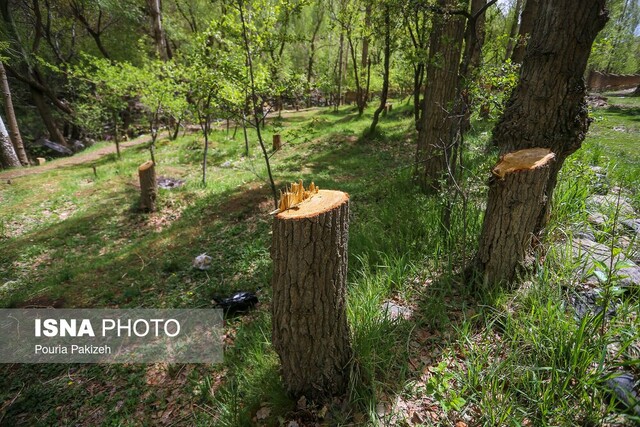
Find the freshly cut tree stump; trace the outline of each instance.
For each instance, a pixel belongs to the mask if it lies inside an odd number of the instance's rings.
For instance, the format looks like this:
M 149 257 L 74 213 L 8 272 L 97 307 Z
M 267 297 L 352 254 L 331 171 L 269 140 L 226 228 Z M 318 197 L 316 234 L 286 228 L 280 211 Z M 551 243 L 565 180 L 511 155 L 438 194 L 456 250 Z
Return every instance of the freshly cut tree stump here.
M 152 161 L 148 161 L 139 166 L 138 170 L 140 183 L 141 197 L 141 210 L 148 212 L 155 211 L 155 205 L 157 194 L 156 180 L 154 162 Z
M 535 148 L 516 151 L 505 155 L 492 171 L 495 177 L 489 188 L 488 204 L 485 216 L 476 263 L 485 284 L 494 284 L 513 281 L 518 266 L 525 258 L 534 236 L 530 232 L 544 210 L 546 205 L 545 190 L 550 171 L 550 166 L 556 157 L 549 149 Z
M 284 382 L 289 393 L 295 396 L 303 396 L 316 400 L 342 394 L 346 391 L 349 375 L 349 364 L 352 357 L 352 351 L 346 311 L 347 244 L 348 240 L 349 196 L 345 192 L 324 190 L 308 191 L 293 184 L 292 192 L 282 195 L 280 211 L 274 216 L 272 244 L 273 276 L 272 331 L 273 345 L 280 358 Z M 287 203 L 286 199 L 295 193 L 316 193 L 299 204 Z M 294 206 L 283 211 L 282 207 Z
M 281 149 L 281 136 L 280 134 L 276 134 L 274 135 L 273 136 L 273 146 L 272 144 L 273 151 L 277 151 Z

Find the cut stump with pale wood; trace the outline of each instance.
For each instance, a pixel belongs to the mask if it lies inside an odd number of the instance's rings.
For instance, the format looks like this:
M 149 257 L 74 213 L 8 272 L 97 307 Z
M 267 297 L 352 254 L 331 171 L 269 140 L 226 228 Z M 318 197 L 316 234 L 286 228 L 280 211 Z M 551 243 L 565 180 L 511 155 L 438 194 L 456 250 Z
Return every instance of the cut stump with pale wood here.
M 139 166 L 138 171 L 140 183 L 141 198 L 140 205 L 141 210 L 147 212 L 153 212 L 156 208 L 155 204 L 157 195 L 157 191 L 155 171 L 155 166 L 153 161 L 148 161 Z
M 352 351 L 346 309 L 347 252 L 349 217 L 349 195 L 341 191 L 317 190 L 310 197 L 288 209 L 281 209 L 275 216 L 273 225 L 272 250 L 273 269 L 272 336 L 273 345 L 280 359 L 282 374 L 287 391 L 292 395 L 318 400 L 346 393 Z M 281 200 L 281 207 L 286 205 Z
M 476 266 L 486 284 L 493 284 L 512 281 L 515 277 L 518 267 L 525 259 L 534 237 L 529 230 L 534 230 L 533 226 L 545 212 L 546 200 L 545 191 L 550 172 L 550 167 L 555 158 L 555 154 L 545 147 L 521 150 L 504 155 L 492 171 L 495 178 L 490 184 L 487 208 L 481 234 Z

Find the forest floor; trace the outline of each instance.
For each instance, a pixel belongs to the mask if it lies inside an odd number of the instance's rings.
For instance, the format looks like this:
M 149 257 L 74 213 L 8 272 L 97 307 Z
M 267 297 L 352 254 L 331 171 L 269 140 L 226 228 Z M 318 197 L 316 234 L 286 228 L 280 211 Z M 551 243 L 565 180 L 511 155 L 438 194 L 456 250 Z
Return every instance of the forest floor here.
M 159 190 L 158 211 L 147 215 L 138 211 L 137 166 L 149 158 L 143 140 L 124 151 L 121 161 L 111 151 L 89 161 L 97 166 L 97 177 L 86 161 L 68 165 L 66 158 L 33 169 L 43 171 L 15 179 L 0 175 L 0 307 L 117 308 L 212 308 L 214 298 L 240 291 L 255 291 L 261 301 L 253 311 L 225 319 L 225 361 L 217 365 L 147 365 L 17 364 L 0 366 L 0 425 L 282 425 L 286 426 L 337 425 L 448 426 L 635 425 L 633 404 L 616 401 L 606 383 L 624 370 L 640 377 L 640 327 L 637 290 L 620 288 L 614 270 L 608 273 L 614 313 L 608 317 L 586 316 L 577 321 L 569 298 L 586 283 L 564 251 L 572 236 L 588 227 L 603 244 L 627 238 L 626 255 L 637 260 L 638 238 L 609 222 L 596 228 L 589 222 L 588 197 L 620 186 L 633 209 L 640 213 L 640 99 L 609 96 L 609 107 L 592 110 L 594 120 L 584 147 L 566 162 L 554 200 L 554 217 L 544 247 L 550 250 L 536 252 L 535 267 L 511 289 L 478 289 L 459 275 L 471 261 L 482 222 L 487 178 L 497 155 L 486 153 L 492 122 L 475 121 L 464 148 L 465 167 L 459 179 L 463 193 L 454 195 L 451 230 L 442 228 L 441 217 L 447 196 L 425 197 L 412 182 L 415 133 L 410 106 L 396 104 L 375 135 L 367 135 L 373 106 L 360 118 L 353 108 L 304 110 L 267 123 L 265 139 L 280 132 L 284 142 L 282 150 L 270 154 L 278 188 L 298 179 L 350 193 L 352 204 L 349 249 L 348 310 L 355 356 L 347 395 L 320 404 L 287 396 L 280 381 L 278 359 L 270 344 L 270 238 L 272 201 L 254 131 L 250 132 L 251 152 L 245 156 L 243 139 L 221 128 L 212 132 L 207 186 L 201 184 L 202 135 L 192 134 L 170 141 L 162 137 L 157 144 L 158 176 L 182 179 L 184 186 Z M 212 257 L 211 269 L 203 272 L 192 267 L 193 258 L 203 252 Z M 94 149 L 113 150 L 113 142 Z

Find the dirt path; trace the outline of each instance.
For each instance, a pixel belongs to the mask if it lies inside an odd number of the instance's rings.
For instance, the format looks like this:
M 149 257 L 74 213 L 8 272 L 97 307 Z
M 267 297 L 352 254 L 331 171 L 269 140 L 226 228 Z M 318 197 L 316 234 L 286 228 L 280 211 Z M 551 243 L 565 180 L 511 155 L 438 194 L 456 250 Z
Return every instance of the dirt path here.
M 42 173 L 54 169 L 83 164 L 92 162 L 106 155 L 111 154 L 116 152 L 115 144 L 111 143 L 105 145 L 94 151 L 86 153 L 80 153 L 70 157 L 61 158 L 49 161 L 41 166 L 34 166 L 0 172 L 0 180 L 7 180 Z M 150 135 L 142 135 L 132 140 L 121 143 L 120 146 L 121 150 L 130 147 L 142 144 L 150 141 Z M 318 107 L 313 107 L 298 110 L 300 111 L 290 110 L 282 110 L 282 117 L 287 118 L 297 116 L 302 113 L 318 111 L 322 109 Z M 277 112 L 271 112 L 266 120 L 269 122 L 278 116 Z M 167 137 L 168 133 L 160 133 L 157 138 Z M 189 131 L 199 131 L 199 127 L 195 126 Z M 224 124 L 219 125 L 224 127 Z
M 116 147 L 114 143 L 108 143 L 94 151 L 86 153 L 80 153 L 73 156 L 52 160 L 41 166 L 34 166 L 0 172 L 0 179 L 4 180 L 9 179 L 13 179 L 25 176 L 42 173 L 54 169 L 88 163 L 96 160 L 106 155 L 111 154 L 116 152 Z M 121 150 L 148 142 L 152 139 L 149 135 L 142 135 L 132 140 L 120 143 Z M 160 138 L 164 135 L 160 134 L 157 138 Z

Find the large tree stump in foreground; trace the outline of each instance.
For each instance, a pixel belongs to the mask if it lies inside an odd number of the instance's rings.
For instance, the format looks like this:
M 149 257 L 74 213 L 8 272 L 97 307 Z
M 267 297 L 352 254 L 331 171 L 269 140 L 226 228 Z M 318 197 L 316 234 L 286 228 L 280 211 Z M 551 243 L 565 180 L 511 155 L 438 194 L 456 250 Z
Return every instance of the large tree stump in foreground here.
M 154 162 L 152 161 L 148 161 L 139 166 L 138 170 L 140 183 L 141 195 L 141 200 L 140 204 L 141 210 L 148 212 L 155 211 L 155 204 L 157 193 L 156 180 Z
M 273 345 L 281 360 L 282 374 L 288 392 L 295 396 L 303 395 L 312 399 L 320 399 L 344 393 L 347 387 L 349 364 L 352 354 L 346 310 L 347 246 L 348 239 L 349 195 L 339 191 L 320 190 L 311 198 L 288 210 L 289 202 L 275 217 L 273 227 L 272 255 L 274 270 L 273 274 L 272 331 Z M 284 199 L 292 193 L 284 193 Z
M 510 282 L 514 279 L 518 265 L 524 260 L 533 238 L 531 233 L 546 205 L 545 191 L 550 171 L 550 166 L 555 156 L 549 149 L 535 148 L 516 151 L 503 156 L 500 161 L 493 170 L 494 177 L 489 189 L 488 203 L 481 235 L 476 265 L 482 275 L 484 283 Z

